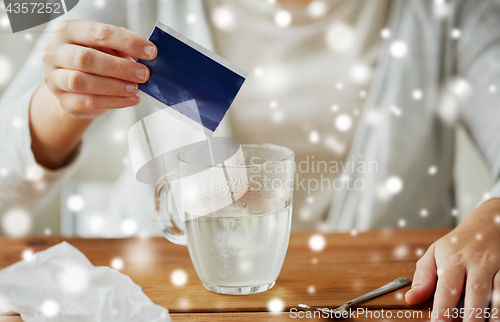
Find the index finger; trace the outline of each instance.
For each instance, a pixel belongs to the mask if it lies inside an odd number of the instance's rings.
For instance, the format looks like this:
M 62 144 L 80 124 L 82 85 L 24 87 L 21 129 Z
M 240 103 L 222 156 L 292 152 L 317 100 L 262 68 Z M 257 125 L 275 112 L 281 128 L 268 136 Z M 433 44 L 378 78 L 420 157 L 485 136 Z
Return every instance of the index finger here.
M 110 25 L 94 22 L 74 20 L 70 21 L 62 21 L 59 25 L 58 33 L 66 42 L 91 47 L 101 47 L 113 49 L 127 54 L 136 59 L 139 58 L 149 60 L 154 59 L 157 53 L 156 46 L 149 40 L 137 34 L 125 29 Z

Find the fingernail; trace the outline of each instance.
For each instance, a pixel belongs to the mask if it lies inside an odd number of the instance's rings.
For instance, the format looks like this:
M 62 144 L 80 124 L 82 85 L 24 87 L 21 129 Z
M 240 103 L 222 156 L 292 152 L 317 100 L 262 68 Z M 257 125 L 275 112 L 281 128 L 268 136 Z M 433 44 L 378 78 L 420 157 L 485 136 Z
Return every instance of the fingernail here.
M 138 103 L 139 101 L 139 97 L 135 96 L 133 97 L 131 97 L 129 98 L 132 103 Z
M 144 48 L 144 52 L 148 57 L 152 57 L 154 55 L 156 48 L 155 50 L 155 46 L 148 45 L 150 46 L 145 46 Z
M 141 81 L 146 79 L 147 75 L 147 70 L 144 68 L 138 68 L 136 71 L 136 75 Z
M 133 94 L 136 93 L 137 87 L 137 85 L 133 84 L 130 84 L 126 85 L 126 91 Z

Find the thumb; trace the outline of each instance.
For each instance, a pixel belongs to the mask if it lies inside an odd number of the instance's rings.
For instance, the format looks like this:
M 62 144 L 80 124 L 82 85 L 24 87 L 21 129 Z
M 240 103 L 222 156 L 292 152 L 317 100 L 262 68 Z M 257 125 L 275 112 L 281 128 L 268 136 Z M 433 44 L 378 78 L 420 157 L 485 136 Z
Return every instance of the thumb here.
M 406 302 L 411 305 L 416 305 L 427 301 L 434 293 L 437 280 L 437 269 L 434 254 L 435 244 L 432 244 L 423 256 L 417 261 L 415 274 L 414 275 L 411 289 L 405 294 Z

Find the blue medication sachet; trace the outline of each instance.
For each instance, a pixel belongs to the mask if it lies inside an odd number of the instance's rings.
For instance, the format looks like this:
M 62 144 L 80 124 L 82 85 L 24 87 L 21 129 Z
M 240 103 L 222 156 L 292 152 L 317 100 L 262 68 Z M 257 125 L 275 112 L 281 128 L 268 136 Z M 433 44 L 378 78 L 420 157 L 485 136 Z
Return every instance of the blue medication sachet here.
M 141 64 L 146 65 L 150 71 L 150 78 L 145 84 L 139 84 L 139 96 L 153 105 L 160 108 L 171 107 L 191 120 L 201 125 L 212 132 L 216 130 L 244 82 L 248 74 L 228 61 L 163 24 L 158 22 L 155 27 L 149 39 L 157 46 L 158 52 L 157 57 L 152 61 L 138 60 Z M 182 108 L 182 103 L 190 100 L 195 100 L 198 111 L 191 109 L 176 108 L 176 105 Z

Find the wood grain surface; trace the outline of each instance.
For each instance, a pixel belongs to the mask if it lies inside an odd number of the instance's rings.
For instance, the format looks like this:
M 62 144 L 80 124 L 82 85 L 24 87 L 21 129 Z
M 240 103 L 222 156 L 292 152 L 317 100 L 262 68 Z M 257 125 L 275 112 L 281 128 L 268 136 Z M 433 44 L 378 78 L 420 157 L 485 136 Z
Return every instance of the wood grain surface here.
M 419 230 L 384 230 L 353 234 L 307 232 L 293 232 L 284 266 L 274 288 L 264 293 L 245 296 L 218 295 L 204 289 L 193 267 L 186 247 L 175 245 L 162 238 L 94 239 L 65 238 L 59 237 L 0 238 L 0 269 L 22 260 L 22 252 L 28 248 L 36 252 L 65 241 L 80 249 L 95 266 L 109 266 L 114 258 L 120 258 L 125 262 L 121 272 L 131 277 L 155 303 L 168 308 L 172 314 L 173 321 L 236 320 L 240 321 L 267 320 L 279 321 L 291 319 L 289 311 L 300 303 L 323 307 L 336 307 L 345 302 L 402 276 L 412 278 L 417 260 L 430 244 L 447 233 L 450 229 L 423 229 Z M 432 307 L 430 301 L 417 307 L 408 306 L 403 298 L 409 286 L 363 303 L 361 307 L 369 310 L 416 311 L 423 312 L 423 318 L 410 320 L 428 320 L 428 308 Z M 326 247 L 320 252 L 312 251 L 307 243 L 313 234 L 321 234 L 326 240 Z M 188 282 L 182 287 L 173 286 L 170 276 L 177 269 L 183 269 L 188 274 Z M 280 299 L 285 304 L 284 312 L 279 314 L 269 313 L 268 305 L 271 299 Z M 6 313 L 0 313 L 0 322 L 21 321 L 21 317 Z

